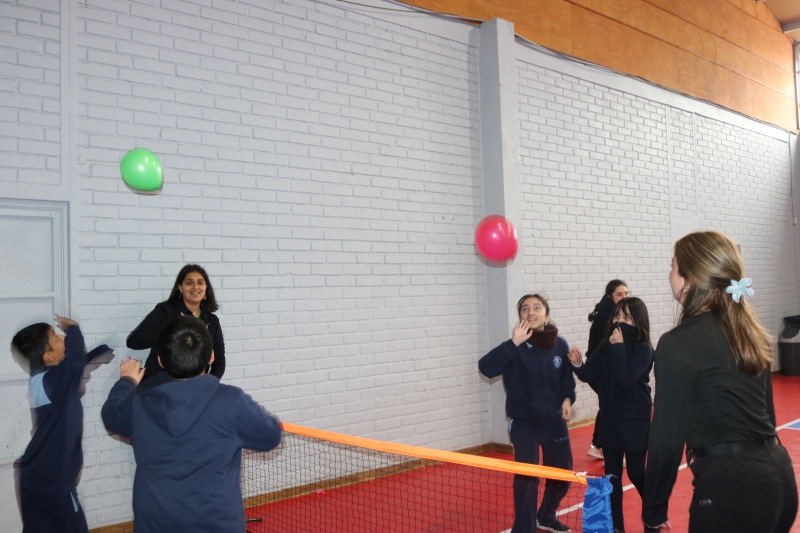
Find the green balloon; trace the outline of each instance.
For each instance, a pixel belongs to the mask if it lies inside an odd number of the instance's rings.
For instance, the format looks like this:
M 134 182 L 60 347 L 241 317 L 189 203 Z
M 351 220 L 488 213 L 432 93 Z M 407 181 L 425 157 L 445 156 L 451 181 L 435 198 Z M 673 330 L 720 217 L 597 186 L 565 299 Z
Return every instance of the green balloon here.
M 142 148 L 136 148 L 126 153 L 122 159 L 120 165 L 120 172 L 123 179 L 128 185 L 134 189 L 141 191 L 152 191 L 160 188 L 163 180 L 163 170 L 160 162 L 157 156 L 149 150 Z

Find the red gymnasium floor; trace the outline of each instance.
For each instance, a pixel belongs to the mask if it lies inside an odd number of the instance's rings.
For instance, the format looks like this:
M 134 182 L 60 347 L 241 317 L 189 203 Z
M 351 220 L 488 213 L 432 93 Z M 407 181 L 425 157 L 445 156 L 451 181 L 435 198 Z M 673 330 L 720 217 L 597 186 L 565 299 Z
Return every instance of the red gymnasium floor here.
M 487 530 L 479 524 L 490 518 L 496 533 L 508 531 L 512 521 L 513 500 L 510 475 L 492 473 L 476 478 L 455 472 L 459 467 L 439 465 L 433 474 L 426 474 L 424 470 L 411 471 L 366 483 L 362 483 L 247 510 L 247 517 L 260 517 L 258 522 L 247 524 L 250 533 L 282 532 L 376 533 L 386 531 L 409 533 L 425 532 L 456 533 Z M 800 378 L 775 375 L 773 380 L 775 406 L 780 439 L 794 459 L 796 474 L 800 472 L 800 423 L 796 424 L 798 430 L 788 426 L 800 421 Z M 670 500 L 670 518 L 673 533 L 688 532 L 688 510 L 692 493 L 691 472 L 684 467 L 680 472 Z M 596 474 L 604 474 L 601 461 L 586 456 L 593 430 L 592 424 L 570 431 L 575 470 Z M 624 474 L 624 508 L 627 533 L 643 533 L 640 496 Z M 572 484 L 572 488 L 562 504 L 562 509 L 583 500 L 579 484 Z M 580 513 L 575 511 L 559 517 L 575 531 L 579 530 Z M 389 504 L 401 494 L 407 499 L 400 514 L 393 510 L 396 506 Z M 426 475 L 440 476 L 436 490 L 429 489 L 433 482 Z M 487 456 L 513 460 L 509 454 L 491 453 Z M 800 519 L 792 529 L 792 533 L 800 533 Z M 351 507 L 353 501 L 358 502 L 356 510 Z

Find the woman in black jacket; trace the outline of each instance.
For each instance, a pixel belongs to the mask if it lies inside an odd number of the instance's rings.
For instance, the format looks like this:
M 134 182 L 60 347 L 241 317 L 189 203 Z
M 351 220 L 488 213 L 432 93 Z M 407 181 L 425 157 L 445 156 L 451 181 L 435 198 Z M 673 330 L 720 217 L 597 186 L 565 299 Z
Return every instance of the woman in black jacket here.
M 603 339 L 607 337 L 606 325 L 612 320 L 614 307 L 624 298 L 628 296 L 628 288 L 625 282 L 619 279 L 613 279 L 606 285 L 604 295 L 595 307 L 592 313 L 588 314 L 588 319 L 592 324 L 590 330 L 588 347 L 586 357 L 590 357 Z M 599 429 L 601 425 L 601 411 L 599 410 L 596 415 L 592 444 L 586 454 L 597 459 L 604 459 L 602 448 L 598 441 Z M 590 381 L 589 386 L 597 393 L 596 385 Z
M 606 338 L 601 341 L 591 358 L 582 364 L 580 351 L 576 348 L 570 351 L 569 356 L 575 374 L 585 382 L 595 382 L 603 415 L 603 421 L 598 437 L 604 451 L 606 474 L 612 474 L 611 482 L 614 489 L 611 495 L 612 515 L 615 533 L 624 533 L 624 519 L 622 509 L 622 483 L 623 458 L 627 458 L 628 475 L 641 497 L 644 486 L 645 468 L 652 404 L 649 375 L 653 365 L 653 348 L 650 340 L 648 311 L 642 299 L 632 297 L 623 299 L 616 305 L 613 321 L 607 329 Z
M 145 364 L 145 380 L 161 371 L 156 352 L 156 337 L 158 332 L 168 319 L 177 316 L 196 316 L 206 324 L 213 341 L 214 360 L 209 372 L 220 380 L 225 370 L 225 347 L 221 328 L 218 318 L 214 313 L 219 307 L 216 301 L 213 288 L 206 272 L 200 265 L 188 264 L 183 267 L 177 276 L 169 297 L 166 301 L 159 303 L 129 335 L 126 343 L 127 347 L 136 350 L 151 349 Z
M 645 524 L 650 527 L 669 528 L 668 502 L 686 446 L 688 463 L 693 475 L 694 492 L 689 510 L 689 533 L 709 532 L 742 533 L 748 532 L 783 533 L 790 531 L 798 509 L 798 492 L 791 458 L 777 439 L 771 381 L 773 356 L 768 334 L 747 301 L 753 294 L 737 245 L 728 237 L 718 232 L 696 232 L 676 241 L 670 280 L 673 296 L 683 308 L 675 328 L 661 336 L 655 356 L 655 378 L 657 386 L 653 419 L 650 434 L 642 513 Z

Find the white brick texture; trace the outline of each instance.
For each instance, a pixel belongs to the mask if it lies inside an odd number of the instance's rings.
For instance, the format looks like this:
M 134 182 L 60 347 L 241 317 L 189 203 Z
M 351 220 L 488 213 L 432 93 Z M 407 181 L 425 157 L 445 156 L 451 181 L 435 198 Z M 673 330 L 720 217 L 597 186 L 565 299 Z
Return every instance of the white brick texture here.
M 27 2 L 14 0 L 0 4 L 0 187 L 11 187 L 15 184 L 56 185 L 60 183 L 60 144 L 60 6 L 58 0 Z

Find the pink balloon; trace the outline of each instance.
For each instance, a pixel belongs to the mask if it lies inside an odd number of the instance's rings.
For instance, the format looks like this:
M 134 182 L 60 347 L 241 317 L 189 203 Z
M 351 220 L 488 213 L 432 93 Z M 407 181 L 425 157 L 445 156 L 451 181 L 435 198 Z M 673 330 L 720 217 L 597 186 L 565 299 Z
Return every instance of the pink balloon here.
M 476 227 L 475 236 L 475 241 L 479 252 L 488 260 L 497 262 L 510 260 L 515 257 L 518 247 L 518 241 L 516 229 L 508 220 L 501 216 L 497 215 L 490 215 L 482 220 Z

